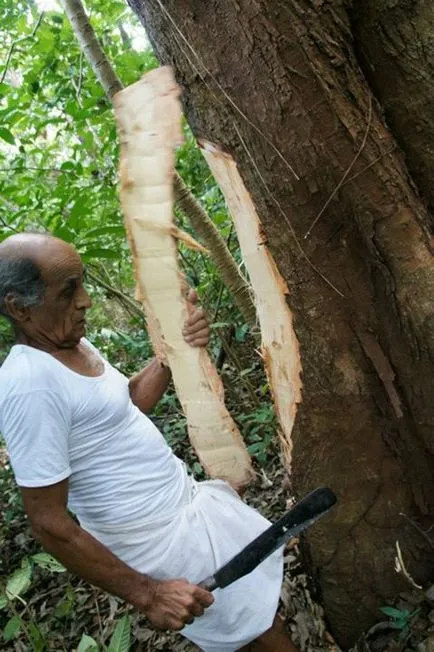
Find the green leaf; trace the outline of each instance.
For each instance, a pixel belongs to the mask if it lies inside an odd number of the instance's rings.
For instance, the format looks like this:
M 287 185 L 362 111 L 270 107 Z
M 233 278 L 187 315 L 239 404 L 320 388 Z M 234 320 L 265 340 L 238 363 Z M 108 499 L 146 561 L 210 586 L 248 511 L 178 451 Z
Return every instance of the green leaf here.
M 86 232 L 86 239 L 93 239 L 102 235 L 110 234 L 125 235 L 125 227 L 121 225 L 109 225 L 107 226 L 94 228 Z
M 235 331 L 235 337 L 236 341 L 241 343 L 245 342 L 246 336 L 249 330 L 249 326 L 245 323 L 244 325 L 237 327 Z
M 14 137 L 11 132 L 7 129 L 3 127 L 0 127 L 0 138 L 12 145 L 14 145 L 15 141 Z
M 13 639 L 20 631 L 22 626 L 22 622 L 19 616 L 15 615 L 7 622 L 4 628 L 3 633 L 3 638 L 5 641 L 9 641 Z
M 87 261 L 91 260 L 93 258 L 118 259 L 120 258 L 120 253 L 116 251 L 108 249 L 94 248 L 85 250 L 82 254 L 83 259 Z
M 46 646 L 44 637 L 41 632 L 39 628 L 33 621 L 28 624 L 28 630 L 32 644 L 32 648 L 34 652 L 44 652 L 47 646 Z
M 5 594 L 1 594 L 0 597 L 0 610 L 4 608 L 8 604 L 8 600 Z
M 118 622 L 116 626 L 110 641 L 108 649 L 108 652 L 128 652 L 130 647 L 131 623 L 130 616 L 124 615 Z
M 395 608 L 389 606 L 385 606 L 380 608 L 380 611 L 386 615 L 387 615 L 393 618 L 402 618 L 404 614 L 402 611 Z
M 32 559 L 34 563 L 41 567 L 57 573 L 63 572 L 67 571 L 65 567 L 53 557 L 47 553 L 38 553 L 34 555 L 33 554 Z
M 74 163 L 70 161 L 67 161 L 61 164 L 60 169 L 66 171 L 75 169 L 75 165 Z
M 31 581 L 31 566 L 28 558 L 24 558 L 21 567 L 15 571 L 9 579 L 6 586 L 6 594 L 8 599 L 12 600 L 18 596 L 22 595 L 30 587 Z
M 90 206 L 90 198 L 86 195 L 81 195 L 76 201 L 70 212 L 68 219 L 68 226 L 74 229 L 78 228 L 80 225 L 81 218 L 86 216 L 89 214 Z
M 193 472 L 197 475 L 202 474 L 203 472 L 203 468 L 199 462 L 194 462 L 193 467 Z
M 64 225 L 60 225 L 60 226 L 53 230 L 52 235 L 61 239 L 67 242 L 72 243 L 74 242 L 76 238 L 76 234 L 72 231 L 68 227 Z
M 98 652 L 98 645 L 95 640 L 91 637 L 85 634 L 83 634 L 78 646 L 77 652 Z

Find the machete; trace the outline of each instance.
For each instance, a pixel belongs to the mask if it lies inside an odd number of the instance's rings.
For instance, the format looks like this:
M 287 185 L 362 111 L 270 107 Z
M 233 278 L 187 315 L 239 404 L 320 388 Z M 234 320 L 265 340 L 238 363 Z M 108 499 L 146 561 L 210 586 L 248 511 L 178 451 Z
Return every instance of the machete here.
M 317 488 L 302 499 L 276 522 L 272 525 L 211 576 L 200 582 L 198 586 L 212 592 L 215 588 L 224 588 L 253 571 L 258 565 L 279 548 L 284 545 L 293 537 L 310 526 L 318 519 L 328 512 L 337 500 L 335 495 L 329 488 Z

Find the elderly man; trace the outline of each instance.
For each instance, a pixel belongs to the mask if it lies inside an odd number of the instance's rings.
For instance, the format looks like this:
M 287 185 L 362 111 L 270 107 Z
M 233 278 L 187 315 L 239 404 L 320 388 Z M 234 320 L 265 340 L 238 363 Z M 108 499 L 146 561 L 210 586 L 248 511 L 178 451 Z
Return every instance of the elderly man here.
M 248 506 L 222 481 L 197 482 L 187 474 L 184 464 L 174 455 L 145 413 L 149 412 L 166 389 L 170 373 L 155 360 L 129 381 L 102 358 L 96 349 L 85 339 L 85 313 L 92 303 L 83 285 L 83 266 L 75 248 L 49 235 L 22 234 L 11 236 L 0 245 L 0 312 L 12 322 L 17 340 L 0 370 L 0 429 L 5 437 L 14 471 L 33 530 L 45 548 L 74 573 L 133 604 L 158 628 L 179 630 L 206 652 L 230 652 L 238 649 L 296 651 L 276 614 L 282 576 L 282 554 L 274 554 L 252 573 L 214 596 L 196 585 L 267 527 L 269 522 Z M 184 337 L 193 346 L 206 346 L 208 339 L 208 327 L 202 311 L 196 308 L 185 326 Z M 80 526 L 69 516 L 67 506 L 77 515 Z

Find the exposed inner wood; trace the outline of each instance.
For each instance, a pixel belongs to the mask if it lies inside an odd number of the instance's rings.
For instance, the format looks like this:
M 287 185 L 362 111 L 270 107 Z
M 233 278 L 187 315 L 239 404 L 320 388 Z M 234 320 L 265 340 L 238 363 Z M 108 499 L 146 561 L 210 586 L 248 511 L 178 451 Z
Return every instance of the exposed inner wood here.
M 202 152 L 212 172 L 224 195 L 235 224 L 244 262 L 249 274 L 254 293 L 262 336 L 262 355 L 283 437 L 282 441 L 287 467 L 290 468 L 292 447 L 291 435 L 295 419 L 298 404 L 301 400 L 301 364 L 298 341 L 293 326 L 293 318 L 286 300 L 288 289 L 285 281 L 279 272 L 272 256 L 267 247 L 260 220 L 250 195 L 246 188 L 232 157 L 211 143 L 201 140 Z
M 209 475 L 227 480 L 235 487 L 245 486 L 253 476 L 250 458 L 242 438 L 223 401 L 223 385 L 205 349 L 193 348 L 183 340 L 182 329 L 188 314 L 184 281 L 177 263 L 177 240 L 180 236 L 173 224 L 173 195 L 174 149 L 181 141 L 181 109 L 179 99 L 180 92 L 170 68 L 164 67 L 147 74 L 138 82 L 115 95 L 114 104 L 121 143 L 121 201 L 132 251 L 139 296 L 142 301 L 157 353 L 160 357 L 167 356 L 177 393 L 187 418 L 190 440 L 202 464 Z

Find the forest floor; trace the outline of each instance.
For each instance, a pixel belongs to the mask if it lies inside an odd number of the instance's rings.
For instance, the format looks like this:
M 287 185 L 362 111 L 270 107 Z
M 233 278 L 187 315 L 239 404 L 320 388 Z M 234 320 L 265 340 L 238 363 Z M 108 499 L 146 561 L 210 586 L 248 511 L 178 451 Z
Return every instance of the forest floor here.
M 51 573 L 35 568 L 31 586 L 25 596 L 27 605 L 17 604 L 16 608 L 27 624 L 36 623 L 43 634 L 45 645 L 42 649 L 71 652 L 76 649 L 83 633 L 90 635 L 105 649 L 116 622 L 129 608 L 121 601 L 74 578 L 67 573 Z M 297 543 L 292 543 L 285 552 L 285 579 L 282 589 L 280 611 L 294 640 L 303 652 L 342 652 L 328 630 L 321 607 L 312 597 L 309 578 L 304 568 Z M 352 652 L 434 652 L 434 605 L 424 602 L 411 606 L 409 595 L 400 597 L 399 609 L 404 612 L 404 599 L 411 612 L 421 609 L 410 618 L 408 628 L 394 629 L 391 621 L 376 626 L 353 648 Z M 255 485 L 249 489 L 246 500 L 273 521 L 289 506 L 287 484 L 280 463 L 275 459 L 263 468 Z M 0 569 L 0 578 L 8 575 L 19 566 L 23 557 L 39 551 L 38 544 L 32 539 L 29 525 L 21 511 L 15 507 L 13 518 L 0 528 L 0 546 L 2 550 Z M 132 612 L 132 639 L 131 652 L 193 652 L 199 650 L 178 634 L 152 631 L 145 617 Z M 10 642 L 1 641 L 0 648 L 6 652 L 26 652 L 31 649 L 21 635 Z M 0 510 L 4 516 L 10 509 L 12 487 L 7 488 L 3 483 L 0 498 Z M 5 625 L 7 619 L 4 609 L 0 614 L 0 632 Z

